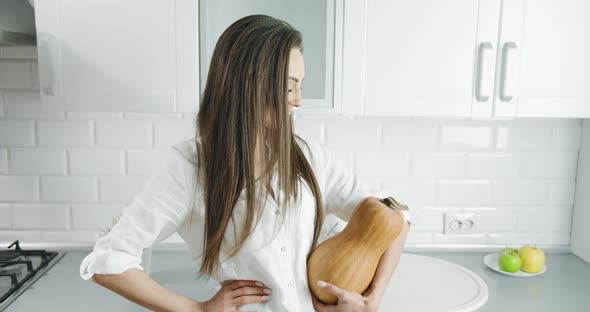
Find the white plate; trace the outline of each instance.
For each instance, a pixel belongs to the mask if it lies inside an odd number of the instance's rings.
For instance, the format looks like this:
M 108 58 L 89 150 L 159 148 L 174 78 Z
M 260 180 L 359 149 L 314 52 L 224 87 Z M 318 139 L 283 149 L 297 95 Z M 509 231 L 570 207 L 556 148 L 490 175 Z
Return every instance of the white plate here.
M 486 265 L 493 270 L 499 273 L 510 276 L 517 277 L 530 277 L 542 274 L 546 271 L 546 266 L 544 265 L 540 272 L 534 273 L 527 273 L 522 271 L 518 271 L 514 273 L 507 272 L 503 271 L 499 268 L 498 261 L 498 253 L 492 253 L 487 255 L 486 255 L 483 260 Z

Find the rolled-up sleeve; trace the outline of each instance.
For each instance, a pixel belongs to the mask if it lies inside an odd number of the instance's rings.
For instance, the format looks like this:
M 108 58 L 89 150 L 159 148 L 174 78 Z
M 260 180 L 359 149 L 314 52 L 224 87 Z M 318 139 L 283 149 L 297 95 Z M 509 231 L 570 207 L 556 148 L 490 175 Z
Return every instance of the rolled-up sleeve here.
M 175 232 L 187 217 L 192 207 L 189 206 L 189 193 L 187 189 L 187 170 L 194 170 L 183 153 L 175 148 L 170 148 L 165 161 L 148 179 L 142 190 L 135 196 L 130 204 L 124 207 L 121 217 L 108 234 L 100 238 L 96 242 L 92 252 L 83 259 L 80 268 L 80 275 L 84 280 L 88 280 L 95 274 L 120 274 L 131 268 L 142 270 L 141 259 L 144 248 L 150 247 L 155 243 L 165 239 Z
M 376 189 L 370 186 L 366 180 L 362 179 L 343 161 L 337 158 L 328 148 L 317 142 L 311 141 L 309 144 L 317 169 L 315 170 L 316 176 L 320 176 L 320 185 L 326 214 L 332 214 L 345 221 L 349 220 L 356 206 L 365 198 L 371 196 L 381 198 L 392 196 L 396 198 L 393 193 L 389 191 Z M 410 222 L 411 218 L 409 214 L 404 212 L 404 217 L 406 221 Z

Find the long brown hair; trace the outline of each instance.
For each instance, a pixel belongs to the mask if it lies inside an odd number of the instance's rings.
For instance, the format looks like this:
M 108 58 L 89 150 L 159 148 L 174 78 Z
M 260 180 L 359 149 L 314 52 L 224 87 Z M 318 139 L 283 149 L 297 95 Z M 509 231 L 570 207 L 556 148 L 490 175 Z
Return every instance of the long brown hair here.
M 219 39 L 214 50 L 205 88 L 197 117 L 197 136 L 201 138 L 202 158 L 197 161 L 204 166 L 204 191 L 205 219 L 201 273 L 208 276 L 218 271 L 221 246 L 230 219 L 234 222 L 232 214 L 241 192 L 246 187 L 246 213 L 243 230 L 229 256 L 236 255 L 260 219 L 262 212 L 261 199 L 255 188 L 255 159 L 264 166 L 259 179 L 267 185 L 272 177 L 275 165 L 278 172 L 278 186 L 284 193 L 284 198 L 276 198 L 281 209 L 290 209 L 291 200 L 298 198 L 301 191 L 298 181 L 301 177 L 307 182 L 316 200 L 315 226 L 312 249 L 316 247 L 323 219 L 323 204 L 319 186 L 311 167 L 296 140 L 291 117 L 288 111 L 288 71 L 290 50 L 294 48 L 303 49 L 301 33 L 284 21 L 264 15 L 252 15 L 237 20 L 225 30 Z M 287 213 L 283 213 L 283 222 Z

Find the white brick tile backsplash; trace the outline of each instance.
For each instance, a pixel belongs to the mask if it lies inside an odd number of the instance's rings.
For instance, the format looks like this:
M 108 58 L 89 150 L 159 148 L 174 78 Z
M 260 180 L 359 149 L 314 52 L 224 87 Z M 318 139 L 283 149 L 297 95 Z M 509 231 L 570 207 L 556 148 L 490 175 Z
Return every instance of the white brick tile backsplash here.
M 384 189 L 390 192 L 393 196 L 414 206 L 434 204 L 436 199 L 436 181 L 432 179 L 426 179 L 404 178 L 400 179 L 388 178 L 383 178 L 383 185 Z
M 53 112 L 44 110 L 41 104 L 41 98 L 38 90 L 32 90 L 30 91 L 4 91 L 5 103 L 5 116 L 13 118 L 38 119 L 44 119 L 48 118 L 53 119 L 59 119 L 64 117 L 64 112 Z
M 17 230 L 19 231 L 13 230 L 15 231 L 0 231 L 0 243 L 3 242 L 10 244 L 16 240 L 20 240 L 22 242 L 26 241 L 33 242 L 37 242 L 41 241 L 41 232 L 37 231 L 27 231 Z M 2 244 L 5 245 L 7 244 Z
M 440 180 L 438 187 L 438 203 L 445 205 L 459 205 L 463 204 L 470 205 L 484 205 L 491 202 L 491 185 L 489 181 L 485 180 Z
M 38 58 L 37 54 L 37 50 L 36 46 L 2 46 L 0 49 L 0 58 L 7 59 L 26 59 L 35 60 Z
M 99 177 L 100 193 L 100 202 L 105 203 L 122 203 L 126 204 L 131 202 L 134 197 L 142 190 L 149 177 L 145 176 L 140 177 Z
M 552 232 L 539 232 L 533 233 L 492 233 L 488 234 L 488 244 L 505 245 L 509 244 L 514 245 L 509 247 L 520 247 L 524 245 L 569 245 L 570 236 L 569 232 L 556 233 Z
M 578 150 L 580 145 L 581 131 L 581 121 L 577 119 L 567 124 L 558 124 L 553 127 L 551 147 L 555 150 L 561 150 L 559 151 L 570 150 Z
M 123 119 L 123 113 L 117 112 L 67 112 L 66 115 L 66 119 L 77 120 L 91 120 L 112 119 Z
M 0 121 L 0 146 L 32 146 L 35 144 L 34 121 L 16 120 L 10 120 L 4 119 Z
M 182 119 L 182 114 L 180 113 L 126 113 L 128 112 L 124 113 L 124 119 L 137 120 L 178 120 Z
M 519 121 L 512 124 L 503 124 L 498 127 L 497 132 L 496 147 L 502 150 L 525 151 L 537 151 L 548 150 L 550 147 L 553 131 L 551 126 L 535 122 L 525 121 Z
M 568 245 L 575 188 L 576 169 L 581 137 L 581 119 L 546 119 L 479 120 L 452 118 L 357 116 L 351 117 L 298 111 L 293 114 L 294 132 L 305 138 L 324 144 L 360 178 L 373 188 L 390 192 L 399 199 L 407 202 L 417 211 L 418 223 L 409 234 L 406 244 L 412 246 L 439 244 L 492 244 L 501 246 L 510 244 Z M 36 47 L 0 47 L 0 241 L 23 240 L 33 241 L 93 242 L 102 228 L 141 192 L 150 176 L 166 159 L 169 147 L 194 136 L 196 113 L 158 112 L 50 112 L 43 109 L 40 98 Z M 444 235 L 444 214 L 450 211 L 477 212 L 475 235 Z M 182 241 L 176 235 L 165 241 Z
M 41 241 L 56 242 L 69 242 L 73 243 L 80 242 L 93 242 L 97 240 L 99 236 L 99 233 L 92 231 L 46 231 L 41 233 Z
M 4 60 L 0 59 L 0 88 L 30 89 L 32 87 L 30 65 L 27 61 L 22 61 Z
M 347 151 L 378 151 L 380 148 L 379 144 L 380 126 L 373 118 L 359 118 L 352 120 L 342 117 L 334 117 L 330 116 L 330 122 L 325 125 L 325 142 L 327 146 L 334 150 Z
M 69 171 L 71 175 L 124 175 L 124 151 L 116 149 L 68 149 L 69 163 Z
M 93 145 L 92 122 L 85 120 L 46 120 L 46 121 L 37 121 L 37 128 L 38 142 L 40 146 L 49 146 L 53 147 L 57 146 L 62 147 L 88 147 Z
M 11 228 L 11 221 L 12 219 L 11 208 L 9 204 L 0 204 L 0 230 L 7 230 Z
M 358 174 L 366 176 L 381 177 L 392 177 L 409 176 L 409 153 L 399 153 L 389 152 L 375 153 L 357 152 L 355 155 L 355 167 Z
M 492 127 L 488 126 L 459 126 L 451 125 L 447 126 L 443 125 L 441 128 L 441 137 L 440 148 L 444 150 L 469 150 L 488 149 L 492 147 L 491 141 L 492 137 Z
M 7 174 L 8 172 L 8 153 L 7 149 L 3 148 L 0 148 L 0 174 Z
M 97 182 L 95 177 L 73 177 L 69 176 L 67 177 L 41 177 L 41 200 L 49 202 L 96 202 L 97 198 Z
M 0 202 L 12 202 L 35 201 L 39 201 L 39 184 L 38 177 L 22 176 L 0 176 Z
M 577 152 L 552 152 L 536 153 L 528 152 L 522 154 L 523 174 L 524 177 L 533 177 L 540 178 L 544 177 L 555 178 L 567 178 L 574 179 L 576 175 L 577 163 L 578 156 Z
M 523 180 L 515 181 L 509 180 L 511 181 L 495 181 L 492 183 L 493 193 L 493 203 L 499 205 L 537 205 L 545 203 L 546 193 L 546 185 L 544 181 L 530 180 Z
M 150 121 L 140 120 L 98 120 L 95 122 L 96 142 L 96 146 L 103 147 L 151 147 L 151 138 L 152 134 Z
M 317 142 L 323 142 L 323 138 L 324 118 L 319 116 L 305 115 L 303 116 L 297 116 L 297 118 L 294 118 L 294 132 L 299 135 L 304 139 L 311 139 Z
M 109 205 L 97 204 L 75 204 L 71 206 L 72 218 L 72 229 L 77 230 L 88 230 L 99 231 L 107 227 L 112 228 L 112 221 L 113 217 L 118 217 L 122 211 L 124 205 L 119 205 L 113 204 Z
M 548 182 L 549 192 L 549 204 L 554 205 L 573 205 L 574 201 L 575 189 L 575 181 L 571 180 L 565 181 L 552 181 Z
M 422 232 L 437 233 L 442 233 L 444 228 L 444 209 L 438 208 L 433 208 L 429 207 L 427 208 L 416 209 L 416 219 L 417 224 L 412 227 L 412 231 L 419 232 L 424 233 Z
M 548 207 L 538 206 L 533 207 L 518 207 L 517 226 L 518 232 L 532 232 L 539 231 L 540 228 L 545 232 L 570 232 L 571 226 L 572 209 L 568 206 L 552 206 Z
M 436 244 L 486 244 L 488 239 L 486 234 L 480 233 L 474 234 L 433 234 L 433 242 Z
M 153 122 L 154 124 L 154 147 L 163 148 L 172 146 L 177 144 L 181 141 L 196 137 L 195 136 L 195 128 L 193 124 L 195 122 L 192 120 L 157 120 Z
M 431 151 L 435 149 L 438 130 L 438 126 L 432 120 L 426 119 L 391 118 L 383 120 L 382 141 L 382 147 L 383 151 L 396 151 L 400 152 L 409 151 Z
M 11 162 L 11 173 L 21 175 L 66 175 L 66 152 L 62 149 L 36 148 L 13 148 L 9 151 Z
M 516 229 L 516 220 L 517 212 L 516 208 L 510 207 L 467 207 L 463 210 L 466 212 L 472 212 L 476 214 L 476 223 L 474 226 L 474 230 L 478 233 L 501 232 L 514 232 Z
M 195 122 L 197 117 L 197 113 L 191 112 L 182 112 L 184 113 L 180 113 L 183 120 L 193 120 L 191 121 Z
M 464 177 L 465 173 L 465 155 L 461 153 L 413 153 L 411 161 L 412 169 L 411 175 L 418 177 L 430 177 L 457 178 Z
M 139 150 L 130 150 L 126 151 L 127 175 L 148 175 L 152 174 L 155 169 L 163 165 L 166 158 L 171 152 L 167 149 L 161 149 L 153 150 L 147 149 Z
M 46 204 L 13 204 L 13 228 L 17 230 L 63 230 L 68 229 L 69 224 L 68 213 L 69 205 L 54 204 L 56 205 Z
M 505 177 L 517 177 L 520 173 L 520 158 L 519 154 L 501 153 L 496 154 L 492 153 L 471 153 L 467 155 L 467 176 L 474 178 Z

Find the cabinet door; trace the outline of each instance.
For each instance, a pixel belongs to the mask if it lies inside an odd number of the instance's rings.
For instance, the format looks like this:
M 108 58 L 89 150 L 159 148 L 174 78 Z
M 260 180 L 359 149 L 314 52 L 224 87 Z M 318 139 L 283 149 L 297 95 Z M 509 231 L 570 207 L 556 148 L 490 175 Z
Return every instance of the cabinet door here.
M 522 29 L 523 39 L 521 55 L 518 112 L 518 116 L 529 117 L 571 117 L 586 118 L 590 117 L 590 1 L 584 0 L 527 0 Z
M 243 0 L 239 1 L 231 0 L 200 0 L 200 6 L 201 68 L 202 92 L 205 86 L 210 62 L 216 43 L 225 29 L 238 19 L 253 14 L 264 14 L 284 20 L 302 33 L 304 49 L 303 53 L 305 61 L 305 80 L 303 84 L 303 106 L 299 112 L 326 113 L 338 113 L 340 109 L 339 91 L 340 71 L 339 65 L 341 49 L 335 49 L 342 43 L 341 34 L 342 2 L 334 0 L 301 0 L 297 1 L 281 0 Z
M 471 109 L 478 20 L 478 2 L 471 0 L 451 0 L 447 1 L 429 0 L 404 1 L 400 0 L 363 0 L 352 5 L 356 7 L 345 10 L 344 92 L 350 93 L 343 95 L 344 101 L 354 101 L 345 105 L 346 109 L 352 108 L 352 112 L 367 115 L 433 116 L 471 116 Z M 361 111 L 356 110 L 354 102 L 363 103 Z M 364 32 L 358 30 L 359 25 L 364 27 Z
M 41 91 L 42 101 L 46 109 L 66 111 L 110 111 L 123 112 L 127 111 L 150 112 L 196 111 L 198 96 L 197 38 L 198 10 L 196 1 L 183 0 L 169 1 L 141 1 L 137 0 L 121 1 L 112 0 L 96 1 L 60 0 L 37 1 L 35 5 Z
M 496 74 L 494 90 L 494 109 L 493 116 L 500 117 L 517 117 L 517 111 L 519 80 L 519 71 L 522 52 L 522 29 L 525 4 L 525 0 L 510 0 L 502 2 L 501 20 L 499 26 L 500 31 L 497 51 Z

